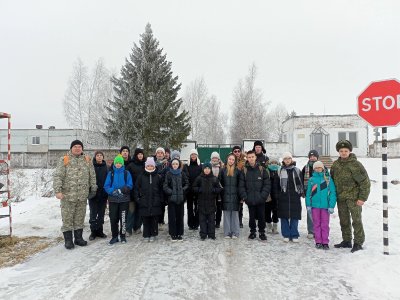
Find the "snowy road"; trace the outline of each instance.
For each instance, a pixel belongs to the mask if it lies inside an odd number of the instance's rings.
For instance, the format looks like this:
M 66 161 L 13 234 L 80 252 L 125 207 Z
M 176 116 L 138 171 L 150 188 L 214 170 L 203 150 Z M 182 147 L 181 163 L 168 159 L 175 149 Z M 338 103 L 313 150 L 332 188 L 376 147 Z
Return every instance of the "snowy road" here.
M 222 229 L 217 230 L 217 240 L 200 241 L 197 232 L 185 230 L 185 242 L 173 243 L 168 240 L 166 231 L 162 231 L 156 243 L 145 243 L 140 236 L 129 237 L 126 245 L 107 246 L 108 240 L 96 240 L 85 247 L 68 251 L 60 244 L 36 255 L 24 263 L 8 268 L 0 269 L 0 299 L 278 299 L 400 299 L 400 288 L 398 284 L 400 259 L 400 201 L 400 186 L 391 186 L 390 195 L 390 255 L 385 257 L 382 253 L 382 209 L 379 176 L 379 160 L 368 165 L 371 176 L 374 181 L 370 199 L 366 204 L 363 216 L 367 238 L 364 250 L 354 254 L 346 250 L 333 249 L 333 243 L 340 242 L 341 238 L 337 212 L 331 218 L 331 251 L 315 250 L 313 241 L 305 238 L 306 231 L 304 217 L 300 224 L 300 244 L 284 243 L 280 235 L 268 236 L 268 242 L 248 241 L 247 210 L 245 224 L 239 240 L 225 240 L 222 236 Z M 59 235 L 59 224 L 55 224 L 57 219 L 52 213 L 59 214 L 55 200 L 42 198 L 42 207 L 34 208 L 29 200 L 14 209 L 16 231 L 29 233 L 41 231 Z M 37 229 L 39 222 L 41 230 L 29 228 L 35 224 Z M 109 235 L 109 223 L 104 226 Z M 39 220 L 39 210 L 44 212 Z M 83 236 L 88 237 L 87 228 Z M 47 221 L 52 226 L 45 226 Z

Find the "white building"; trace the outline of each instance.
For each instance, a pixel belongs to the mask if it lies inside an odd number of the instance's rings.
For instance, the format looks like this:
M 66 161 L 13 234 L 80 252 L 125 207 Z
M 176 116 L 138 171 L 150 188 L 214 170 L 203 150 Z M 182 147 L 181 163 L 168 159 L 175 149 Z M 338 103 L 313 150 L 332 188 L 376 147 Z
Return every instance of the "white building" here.
M 306 156 L 311 149 L 315 149 L 323 156 L 337 156 L 336 144 L 339 140 L 346 139 L 352 143 L 353 147 L 353 152 L 358 156 L 364 157 L 368 155 L 369 144 L 368 139 L 368 124 L 357 115 L 353 114 L 349 115 L 312 115 L 294 116 L 283 122 L 283 141 L 289 144 L 290 151 L 295 156 Z

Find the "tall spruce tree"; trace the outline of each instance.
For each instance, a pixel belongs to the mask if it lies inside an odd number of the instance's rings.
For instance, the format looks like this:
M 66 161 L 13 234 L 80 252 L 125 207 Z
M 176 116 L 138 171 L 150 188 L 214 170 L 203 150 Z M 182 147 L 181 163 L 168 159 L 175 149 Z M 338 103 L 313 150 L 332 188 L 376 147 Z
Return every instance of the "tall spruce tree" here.
M 171 69 L 171 62 L 168 62 L 162 48 L 159 48 L 159 41 L 153 36 L 151 25 L 147 24 L 138 46 L 134 44 L 130 57 L 122 68 L 120 76 L 112 79 L 115 95 L 109 102 L 108 111 L 108 116 L 106 120 L 107 130 L 107 135 L 111 141 L 136 147 L 140 145 L 147 151 L 158 146 L 166 146 L 174 148 L 178 148 L 190 133 L 190 120 L 187 112 L 181 109 L 182 99 L 177 97 L 181 86 L 178 82 L 178 76 L 173 77 Z

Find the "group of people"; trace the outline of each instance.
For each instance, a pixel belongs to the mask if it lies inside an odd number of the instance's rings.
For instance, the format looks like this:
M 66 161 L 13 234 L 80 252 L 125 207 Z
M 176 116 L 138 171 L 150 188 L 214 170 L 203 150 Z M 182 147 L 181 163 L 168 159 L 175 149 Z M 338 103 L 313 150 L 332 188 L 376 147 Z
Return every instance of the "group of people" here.
M 300 171 L 290 152 L 283 153 L 281 162 L 278 158 L 268 158 L 262 141 L 256 141 L 252 150 L 244 153 L 240 146 L 233 147 L 232 151 L 223 161 L 217 152 L 213 152 L 208 161 L 201 163 L 196 149 L 191 150 L 189 161 L 184 164 L 180 159 L 180 152 L 158 147 L 154 156 L 145 157 L 143 149 L 136 148 L 132 157 L 128 146 L 122 147 L 109 168 L 106 164 L 103 153 L 97 150 L 93 158 L 84 155 L 82 141 L 74 140 L 68 154 L 61 158 L 54 174 L 54 189 L 57 197 L 61 202 L 62 229 L 66 249 L 72 249 L 75 245 L 86 246 L 87 242 L 82 237 L 87 199 L 90 207 L 90 240 L 107 237 L 103 229 L 105 210 L 108 202 L 112 238 L 108 244 L 126 243 L 126 236 L 143 233 L 145 241 L 151 242 L 156 239 L 159 230 L 164 230 L 165 209 L 168 208 L 168 231 L 172 242 L 183 241 L 185 202 L 187 207 L 187 219 L 189 230 L 199 230 L 200 240 L 216 239 L 215 228 L 220 228 L 223 217 L 224 238 L 237 239 L 243 226 L 243 203 L 247 204 L 249 215 L 250 240 L 258 239 L 267 242 L 267 234 L 279 234 L 278 222 L 284 242 L 299 242 L 298 224 L 302 215 L 302 198 L 306 199 L 308 239 L 314 238 L 316 249 L 329 249 L 329 219 L 337 203 L 343 241 L 333 246 L 337 248 L 351 248 L 351 252 L 361 250 L 365 239 L 361 216 L 362 206 L 368 197 L 370 186 L 368 173 L 352 152 L 352 145 L 348 140 L 339 141 L 336 145 L 339 157 L 328 170 L 320 160 L 317 150 L 310 150 L 307 164 Z M 354 244 L 352 232 L 352 225 L 354 230 Z

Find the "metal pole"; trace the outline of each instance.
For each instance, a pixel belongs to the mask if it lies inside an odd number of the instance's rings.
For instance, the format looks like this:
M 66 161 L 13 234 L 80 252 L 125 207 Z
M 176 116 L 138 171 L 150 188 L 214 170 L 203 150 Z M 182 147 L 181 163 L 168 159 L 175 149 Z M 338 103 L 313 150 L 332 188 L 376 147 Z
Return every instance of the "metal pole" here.
M 387 127 L 382 127 L 382 176 L 383 198 L 383 243 L 384 255 L 389 255 L 389 247 L 388 226 L 388 186 L 387 177 L 388 173 L 387 166 Z
M 9 115 L 8 120 L 8 167 L 7 178 L 8 192 L 8 196 L 9 216 L 10 236 L 11 238 L 12 236 L 12 217 L 11 198 L 11 191 L 10 178 L 11 158 L 11 115 Z

